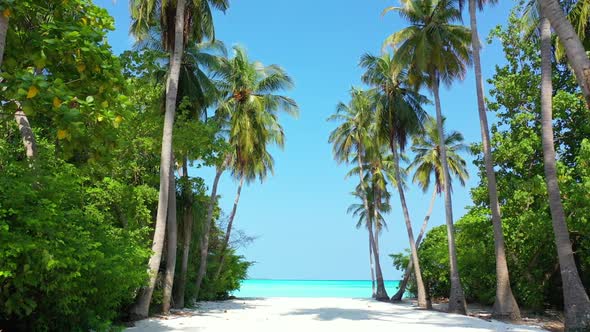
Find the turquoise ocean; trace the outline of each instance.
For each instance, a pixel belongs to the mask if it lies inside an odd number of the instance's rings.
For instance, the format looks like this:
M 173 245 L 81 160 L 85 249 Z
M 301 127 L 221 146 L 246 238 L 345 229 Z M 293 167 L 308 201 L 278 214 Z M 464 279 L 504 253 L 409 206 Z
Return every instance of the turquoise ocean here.
M 248 297 L 334 297 L 357 298 L 370 298 L 372 293 L 371 280 L 280 280 L 258 279 L 248 279 L 242 281 L 240 290 L 233 292 L 232 295 L 243 298 Z M 389 280 L 384 282 L 387 292 L 391 296 L 397 291 L 398 287 L 399 281 L 395 280 Z

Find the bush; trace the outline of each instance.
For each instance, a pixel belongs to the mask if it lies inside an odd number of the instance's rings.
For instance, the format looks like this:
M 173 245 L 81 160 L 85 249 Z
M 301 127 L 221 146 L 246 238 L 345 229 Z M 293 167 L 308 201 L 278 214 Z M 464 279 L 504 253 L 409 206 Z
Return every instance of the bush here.
M 123 228 L 107 209 L 101 210 L 94 205 L 97 191 L 102 191 L 104 196 L 109 196 L 109 187 L 89 186 L 76 168 L 69 164 L 49 156 L 47 145 L 40 146 L 40 154 L 32 167 L 28 161 L 13 158 L 24 154 L 6 141 L 0 141 L 0 328 L 11 330 L 55 330 L 86 331 L 90 329 L 105 330 L 118 315 L 119 309 L 133 300 L 135 291 L 144 283 L 147 277 L 145 262 L 149 255 L 144 234 L 137 228 Z

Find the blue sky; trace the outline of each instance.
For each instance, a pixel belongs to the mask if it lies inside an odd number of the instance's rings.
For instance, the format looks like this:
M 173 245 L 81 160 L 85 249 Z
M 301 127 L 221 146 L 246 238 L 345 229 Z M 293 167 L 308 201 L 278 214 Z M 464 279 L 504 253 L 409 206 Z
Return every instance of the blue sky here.
M 350 86 L 360 86 L 361 69 L 356 65 L 364 52 L 379 53 L 384 38 L 406 25 L 394 12 L 382 17 L 380 13 L 385 7 L 398 4 L 397 0 L 296 0 L 233 0 L 226 14 L 217 13 L 215 19 L 217 37 L 229 46 L 239 44 L 246 48 L 251 59 L 282 65 L 294 79 L 296 87 L 287 93 L 298 102 L 302 113 L 298 119 L 281 117 L 287 136 L 285 151 L 273 150 L 275 161 L 275 175 L 262 184 L 255 183 L 243 189 L 234 226 L 257 238 L 254 243 L 239 252 L 256 263 L 250 270 L 251 278 L 296 279 L 369 279 L 367 231 L 355 229 L 355 220 L 345 212 L 354 201 L 350 194 L 356 183 L 352 180 L 344 180 L 348 167 L 335 164 L 327 138 L 335 124 L 326 122 L 326 118 L 333 113 L 338 101 L 346 101 Z M 466 79 L 441 92 L 443 112 L 447 118 L 447 129 L 462 131 L 467 143 L 480 141 L 473 72 L 469 71 Z M 397 195 L 392 195 L 393 212 L 386 218 L 390 229 L 382 233 L 380 240 L 382 268 L 386 279 L 397 279 L 401 274 L 392 267 L 388 254 L 402 251 L 409 246 Z M 116 19 L 116 30 L 109 35 L 109 41 L 116 53 L 130 48 L 133 40 L 128 33 L 130 20 L 127 1 L 95 0 L 97 4 L 106 8 Z M 501 1 L 498 5 L 486 8 L 485 14 L 479 16 L 480 35 L 484 40 L 491 28 L 506 22 L 513 1 Z M 419 230 L 430 196 L 412 185 L 407 196 L 415 233 Z M 456 220 L 463 215 L 465 206 L 470 204 L 469 189 L 477 183 L 476 173 L 469 156 L 471 178 L 465 189 L 456 184 L 452 203 Z M 482 60 L 484 79 L 492 76 L 495 66 L 505 61 L 500 45 L 484 45 Z M 222 208 L 227 212 L 232 208 L 237 182 L 227 175 L 222 178 L 219 188 Z M 439 197 L 429 226 L 444 224 L 444 207 Z M 191 169 L 191 175 L 204 177 L 209 185 L 214 173 L 209 169 Z M 434 114 L 432 107 L 428 107 L 429 113 Z

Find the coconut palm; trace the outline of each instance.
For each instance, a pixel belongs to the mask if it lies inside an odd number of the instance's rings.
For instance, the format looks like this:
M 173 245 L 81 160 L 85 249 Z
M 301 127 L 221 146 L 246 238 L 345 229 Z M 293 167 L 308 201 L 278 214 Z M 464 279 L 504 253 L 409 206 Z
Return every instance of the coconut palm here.
M 350 93 L 351 97 L 351 101 L 347 104 L 340 102 L 336 108 L 336 113 L 328 118 L 328 121 L 336 121 L 341 124 L 332 131 L 329 138 L 329 142 L 333 145 L 333 155 L 337 162 L 350 164 L 349 163 L 356 162 L 357 166 L 354 170 L 358 171 L 360 187 L 357 193 L 363 201 L 365 212 L 371 211 L 367 194 L 371 191 L 365 179 L 365 161 L 367 146 L 370 145 L 369 132 L 372 119 L 374 91 L 364 91 L 353 88 Z M 377 288 L 374 295 L 376 299 L 381 300 L 388 299 L 381 270 L 379 256 L 376 247 L 373 221 L 372 217 L 366 219 L 369 234 L 370 250 L 375 261 L 375 271 L 377 284 Z
M 575 263 L 564 211 L 558 182 L 553 130 L 552 105 L 552 50 L 551 33 L 549 21 L 546 17 L 542 17 L 541 23 L 541 109 L 542 139 L 545 177 L 554 232 L 563 287 L 564 297 L 565 325 L 567 330 L 578 331 L 590 329 L 590 301 L 581 280 Z M 546 9 L 542 7 L 542 13 L 546 15 Z
M 232 171 L 234 178 L 239 179 L 238 187 L 232 210 L 229 217 L 221 250 L 218 267 L 214 276 L 214 280 L 218 278 L 223 268 L 231 235 L 233 224 L 236 214 L 239 201 L 241 196 L 241 192 L 244 182 L 249 183 L 257 179 L 259 179 L 261 183 L 265 180 L 269 173 L 273 174 L 274 168 L 274 160 L 265 146 L 261 157 L 256 160 L 255 164 L 243 165 L 233 165 L 239 168 L 233 167 Z M 273 124 L 269 127 L 265 129 L 272 135 L 277 135 L 281 137 L 278 139 L 273 139 L 270 141 L 280 142 L 279 147 L 283 148 L 284 134 L 281 126 L 273 120 Z M 233 149 L 236 151 L 239 149 Z
M 482 147 L 485 165 L 493 227 L 496 264 L 496 295 L 492 313 L 494 317 L 501 318 L 507 318 L 516 320 L 520 319 L 520 311 L 517 303 L 514 297 L 510 284 L 510 280 L 505 251 L 505 244 L 502 226 L 496 178 L 493 167 L 494 163 L 490 142 L 490 138 L 488 122 L 485 105 L 480 55 L 481 45 L 478 34 L 476 9 L 482 10 L 487 3 L 494 4 L 498 0 L 467 0 L 470 19 L 471 39 L 475 77 L 478 112 L 480 123 L 480 128 L 482 139 Z M 466 0 L 459 0 L 459 5 L 462 9 Z
M 576 30 L 564 12 L 558 0 L 538 0 L 543 13 L 549 20 L 551 24 L 564 48 L 569 63 L 572 67 L 579 85 L 589 107 L 590 107 L 590 59 L 587 54 L 581 39 Z M 586 2 L 581 0 L 578 2 Z M 586 5 L 586 10 L 589 10 Z M 585 20 L 579 20 L 582 22 Z
M 164 49 L 170 53 L 170 67 L 166 87 L 165 111 L 161 154 L 160 183 L 157 213 L 152 249 L 153 253 L 148 263 L 150 276 L 148 284 L 139 295 L 136 303 L 131 309 L 131 316 L 138 319 L 147 317 L 161 259 L 165 234 L 169 192 L 172 154 L 172 134 L 176 108 L 178 87 L 182 57 L 185 47 L 189 40 L 201 41 L 207 37 L 214 39 L 213 23 L 211 18 L 210 3 L 219 9 L 225 10 L 228 6 L 227 0 L 204 0 L 187 2 L 186 0 L 169 1 L 147 0 L 130 0 L 131 13 L 133 22 L 131 30 L 135 37 L 140 40 L 145 38 L 151 26 L 159 26 L 162 33 L 162 41 Z
M 425 125 L 424 132 L 414 135 L 411 149 L 414 154 L 413 160 L 408 167 L 408 172 L 414 172 L 412 180 L 425 192 L 429 189 L 433 178 L 434 179 L 433 188 L 430 203 L 419 234 L 416 240 L 416 247 L 419 247 L 433 209 L 436 196 L 443 192 L 443 169 L 440 156 L 440 139 L 437 124 L 434 119 L 429 118 Z M 459 153 L 468 151 L 467 147 L 463 143 L 463 135 L 457 131 L 453 131 L 445 134 L 445 144 L 447 151 L 447 160 L 451 176 L 457 179 L 462 186 L 464 186 L 469 176 L 466 166 L 466 163 Z M 391 299 L 397 301 L 401 300 L 403 295 L 413 267 L 412 261 L 410 261 L 400 284 L 398 292 Z
M 449 87 L 455 79 L 462 79 L 471 60 L 470 40 L 471 34 L 469 29 L 461 25 L 452 24 L 461 20 L 461 14 L 457 6 L 457 0 L 402 0 L 402 7 L 391 7 L 385 10 L 394 10 L 409 21 L 410 26 L 399 31 L 388 37 L 385 43 L 395 48 L 394 61 L 400 66 L 407 68 L 410 74 L 410 81 L 417 86 L 426 85 L 434 95 L 437 122 L 440 140 L 443 141 L 442 115 L 439 91 L 441 82 Z M 443 144 L 440 153 L 443 169 L 442 175 L 444 188 L 446 220 L 449 246 L 451 285 L 451 291 L 448 310 L 455 313 L 466 314 L 466 305 L 458 271 L 457 262 L 452 209 L 452 204 L 446 148 Z
M 553 90 L 552 83 L 552 60 L 554 56 L 552 48 L 552 42 L 551 25 L 545 10 L 538 1 L 532 0 L 526 6 L 523 17 L 526 30 L 534 37 L 539 36 L 541 47 L 541 132 L 544 161 L 544 169 L 550 209 L 558 254 L 559 265 L 562 279 L 564 296 L 565 326 L 567 330 L 586 330 L 590 328 L 590 301 L 582 283 L 575 263 L 560 192 L 557 175 L 556 157 L 553 130 L 552 105 Z M 532 34 L 535 30 L 538 34 Z
M 268 165 L 269 160 L 266 149 L 269 144 L 275 144 L 281 147 L 284 143 L 284 134 L 278 120 L 278 112 L 282 111 L 293 116 L 298 116 L 298 106 L 294 99 L 275 93 L 292 88 L 294 82 L 281 67 L 275 64 L 266 66 L 258 62 L 251 62 L 243 48 L 235 46 L 233 58 L 222 60 L 215 69 L 223 95 L 216 111 L 216 117 L 226 126 L 227 138 L 231 151 L 226 158 L 224 164 L 218 167 L 214 183 L 215 190 L 222 172 L 226 167 L 231 166 L 235 174 L 249 178 L 255 175 L 261 176 L 273 168 Z M 200 263 L 196 282 L 197 296 L 206 271 L 209 242 L 209 231 L 212 220 L 213 208 L 216 196 L 212 194 L 207 216 L 203 230 L 200 248 Z
M 406 225 L 417 284 L 418 305 L 424 308 L 428 306 L 425 289 L 423 282 L 408 209 L 406 202 L 402 179 L 399 166 L 400 155 L 407 143 L 408 135 L 421 130 L 423 122 L 427 114 L 421 106 L 429 101 L 408 84 L 406 72 L 395 65 L 392 58 L 389 54 L 385 54 L 380 57 L 366 54 L 361 57 L 360 66 L 366 69 L 361 79 L 367 84 L 376 88 L 376 110 L 375 119 L 379 135 L 388 144 L 392 154 L 394 179 L 392 184 L 396 186 L 398 191 Z

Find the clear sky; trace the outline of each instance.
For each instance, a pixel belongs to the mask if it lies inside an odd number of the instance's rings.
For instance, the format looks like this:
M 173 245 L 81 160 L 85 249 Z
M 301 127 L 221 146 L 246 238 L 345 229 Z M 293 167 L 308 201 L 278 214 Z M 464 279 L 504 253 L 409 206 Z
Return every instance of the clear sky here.
M 338 101 L 346 101 L 350 86 L 361 86 L 358 60 L 364 52 L 379 53 L 384 38 L 406 25 L 394 12 L 382 17 L 381 12 L 385 7 L 400 4 L 396 0 L 231 0 L 231 6 L 227 13 L 214 15 L 217 37 L 229 46 L 239 44 L 247 49 L 251 59 L 282 65 L 294 79 L 297 87 L 287 93 L 297 101 L 301 110 L 300 119 L 280 118 L 287 134 L 285 151 L 273 150 L 275 161 L 275 175 L 262 184 L 255 183 L 243 189 L 234 226 L 257 238 L 254 244 L 239 250 L 247 259 L 258 262 L 250 269 L 250 278 L 295 279 L 370 279 L 368 259 L 368 233 L 355 228 L 356 221 L 345 211 L 354 200 L 351 195 L 356 180 L 344 180 L 347 166 L 338 166 L 333 160 L 328 137 L 335 124 L 326 122 L 326 118 L 333 113 Z M 447 118 L 446 128 L 462 131 L 468 143 L 480 141 L 473 72 L 469 71 L 466 79 L 441 92 L 443 112 Z M 380 240 L 382 269 L 386 279 L 398 279 L 401 273 L 392 267 L 388 254 L 402 251 L 409 246 L 398 197 L 395 193 L 392 197 L 393 210 L 387 219 L 389 229 L 382 234 Z M 127 0 L 94 0 L 97 4 L 106 8 L 116 19 L 116 30 L 109 35 L 109 41 L 116 53 L 130 48 L 133 40 L 128 33 L 130 20 Z M 491 28 L 506 22 L 513 1 L 501 1 L 498 5 L 486 8 L 485 14 L 479 16 L 480 36 L 485 40 Z M 416 235 L 427 210 L 430 193 L 425 194 L 412 185 L 406 195 Z M 464 207 L 470 204 L 469 189 L 477 183 L 475 168 L 468 156 L 471 178 L 466 188 L 454 185 L 453 207 L 456 221 L 464 212 Z M 492 76 L 495 65 L 503 63 L 504 57 L 498 42 L 483 47 L 482 60 L 484 79 Z M 221 207 L 227 212 L 231 210 L 237 183 L 227 175 L 220 180 Z M 439 197 L 432 216 L 430 226 L 444 224 L 444 207 Z M 191 175 L 204 177 L 210 186 L 213 176 L 212 169 L 191 169 Z M 464 12 L 465 25 L 470 21 Z

